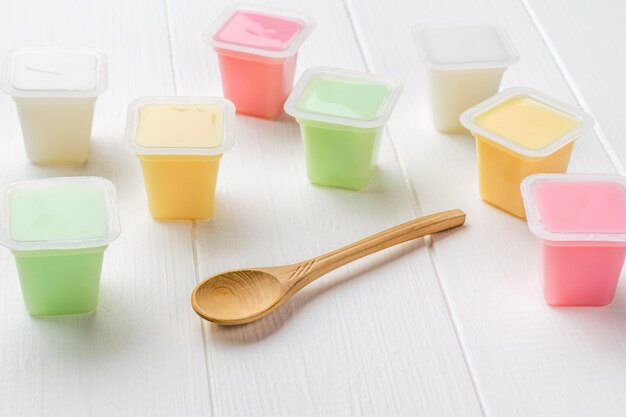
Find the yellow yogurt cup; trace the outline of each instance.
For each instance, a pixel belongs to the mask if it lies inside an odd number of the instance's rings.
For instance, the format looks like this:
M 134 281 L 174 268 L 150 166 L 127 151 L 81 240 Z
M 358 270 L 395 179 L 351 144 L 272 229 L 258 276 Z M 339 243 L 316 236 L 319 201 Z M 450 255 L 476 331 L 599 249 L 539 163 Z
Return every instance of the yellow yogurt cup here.
M 525 218 L 525 213 L 520 188 L 521 181 L 529 175 L 539 173 L 566 173 L 575 139 L 593 126 L 593 118 L 584 112 L 529 88 L 518 87 L 508 89 L 465 111 L 460 118 L 462 124 L 476 137 L 480 195 L 486 201 L 520 218 Z
M 221 157 L 234 143 L 233 132 L 235 108 L 230 101 L 220 98 L 188 97 L 145 97 L 133 101 L 129 107 L 125 139 L 127 147 L 134 151 L 140 161 L 144 177 L 150 212 L 155 219 L 166 220 L 188 219 L 195 220 L 207 220 L 212 218 L 214 210 L 214 197 Z

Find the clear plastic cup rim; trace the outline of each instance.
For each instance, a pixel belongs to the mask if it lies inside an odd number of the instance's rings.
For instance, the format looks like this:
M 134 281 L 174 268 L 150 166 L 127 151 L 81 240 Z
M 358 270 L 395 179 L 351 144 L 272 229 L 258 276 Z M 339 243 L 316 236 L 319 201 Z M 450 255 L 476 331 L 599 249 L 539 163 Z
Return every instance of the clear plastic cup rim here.
M 127 122 L 124 137 L 124 142 L 126 147 L 137 155 L 186 155 L 190 156 L 217 155 L 221 155 L 233 147 L 234 141 L 235 106 L 231 101 L 223 98 L 215 97 L 142 97 L 132 101 L 129 106 L 127 116 Z M 221 145 L 213 147 L 147 147 L 138 145 L 135 141 L 135 137 L 138 124 L 139 109 L 143 106 L 152 104 L 177 105 L 214 105 L 220 107 L 223 112 L 223 136 Z
M 531 232 L 539 238 L 547 241 L 564 242 L 609 242 L 626 243 L 626 233 L 586 232 L 560 232 L 551 230 L 544 225 L 541 221 L 538 204 L 535 199 L 533 191 L 535 186 L 540 183 L 553 182 L 609 182 L 618 184 L 622 186 L 626 189 L 626 178 L 618 175 L 592 174 L 580 174 L 566 173 L 564 174 L 534 174 L 527 177 L 522 181 L 520 186 L 524 204 L 528 226 Z
M 21 48 L 10 51 L 5 57 L 0 78 L 0 89 L 15 99 L 38 98 L 44 99 L 49 98 L 53 99 L 58 98 L 95 98 L 106 90 L 108 86 L 108 77 L 107 56 L 103 51 L 91 48 L 65 48 L 43 47 L 34 47 L 32 48 Z M 96 74 L 96 83 L 95 88 L 82 90 L 48 89 L 34 90 L 18 89 L 13 84 L 13 79 L 14 59 L 18 54 L 25 53 L 65 53 L 70 52 L 92 54 L 97 59 Z
M 592 117 L 583 111 L 533 89 L 524 87 L 514 87 L 505 90 L 466 110 L 460 115 L 460 122 L 465 128 L 518 154 L 530 157 L 547 157 L 579 137 L 593 127 L 594 122 Z M 514 97 L 528 97 L 569 116 L 580 122 L 578 126 L 570 130 L 541 149 L 531 149 L 510 141 L 506 138 L 482 127 L 474 122 L 474 118 L 480 114 Z
M 376 128 L 384 125 L 389 118 L 397 102 L 402 89 L 402 85 L 400 81 L 393 77 L 386 75 L 377 74 L 327 67 L 313 67 L 305 71 L 302 75 L 286 101 L 284 105 L 285 112 L 299 120 L 313 121 L 365 129 Z M 313 112 L 298 109 L 298 103 L 304 92 L 311 81 L 316 77 L 322 75 L 327 75 L 345 79 L 348 81 L 352 80 L 384 84 L 388 89 L 388 93 L 381 105 L 375 118 L 371 120 L 363 120 L 329 115 Z
M 452 71 L 467 71 L 497 69 L 505 69 L 514 64 L 519 60 L 519 55 L 505 31 L 499 25 L 485 24 L 460 25 L 437 27 L 413 27 L 413 33 L 419 55 L 426 66 L 435 71 L 445 72 Z M 505 60 L 499 61 L 481 61 L 443 64 L 434 63 L 429 55 L 426 45 L 425 37 L 425 32 L 435 29 L 455 29 L 474 28 L 477 27 L 488 27 L 493 29 L 497 32 L 502 43 L 509 57 Z
M 256 55 L 271 58 L 286 58 L 295 55 L 303 43 L 316 26 L 315 18 L 299 12 L 295 12 L 287 10 L 256 6 L 239 4 L 235 4 L 226 8 L 201 36 L 204 42 L 216 49 L 227 50 Z M 270 50 L 262 48 L 236 44 L 216 40 L 215 36 L 236 12 L 251 12 L 294 21 L 298 21 L 302 24 L 302 28 L 292 40 L 289 46 L 283 50 Z
M 0 244 L 12 250 L 21 251 L 44 250 L 61 250 L 82 249 L 106 246 L 119 237 L 121 231 L 116 200 L 116 191 L 114 185 L 109 181 L 101 177 L 88 176 L 80 177 L 61 177 L 11 182 L 0 187 L 0 211 L 2 218 L 0 225 Z M 96 238 L 68 240 L 26 241 L 17 241 L 12 238 L 10 232 L 10 219 L 11 215 L 8 204 L 8 196 L 13 190 L 28 187 L 39 187 L 67 183 L 80 184 L 90 184 L 101 187 L 105 196 L 105 200 L 108 226 L 106 234 Z

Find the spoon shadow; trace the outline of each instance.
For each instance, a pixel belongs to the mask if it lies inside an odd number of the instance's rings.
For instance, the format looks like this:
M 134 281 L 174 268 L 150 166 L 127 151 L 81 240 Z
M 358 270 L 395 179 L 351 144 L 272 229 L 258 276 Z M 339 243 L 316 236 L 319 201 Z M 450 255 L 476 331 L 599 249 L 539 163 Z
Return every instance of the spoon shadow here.
M 295 315 L 318 297 L 335 288 L 349 283 L 363 275 L 375 271 L 388 263 L 402 258 L 419 249 L 426 248 L 431 245 L 425 239 L 421 238 L 394 248 L 389 248 L 382 253 L 372 258 L 372 262 L 367 266 L 357 268 L 351 272 L 337 272 L 336 279 L 322 281 L 320 284 L 305 288 L 288 300 L 276 311 L 256 321 L 246 324 L 234 326 L 221 326 L 208 322 L 204 322 L 205 329 L 215 341 L 229 345 L 238 345 L 259 342 L 274 334 L 292 319 Z M 441 232 L 437 237 L 438 241 L 446 237 L 450 232 Z M 456 233 L 460 232 L 465 226 L 457 228 Z

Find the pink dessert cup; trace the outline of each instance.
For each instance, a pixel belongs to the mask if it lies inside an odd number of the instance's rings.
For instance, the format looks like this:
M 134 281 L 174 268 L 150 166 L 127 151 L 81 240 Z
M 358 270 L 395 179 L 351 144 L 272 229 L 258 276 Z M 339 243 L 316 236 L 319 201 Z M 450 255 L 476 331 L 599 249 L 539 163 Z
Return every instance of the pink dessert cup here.
M 313 19 L 299 14 L 265 8 L 236 6 L 228 8 L 204 34 L 204 41 L 213 47 L 218 55 L 224 96 L 234 103 L 238 113 L 274 120 L 283 114 L 283 106 L 292 89 L 299 48 L 315 25 Z
M 261 58 L 253 55 L 224 50 L 216 50 L 218 54 L 224 96 L 236 104 L 237 113 L 268 119 L 275 119 L 281 116 L 283 112 L 283 106 L 292 89 L 297 58 L 297 54 L 282 59 Z M 254 82 L 242 82 L 242 80 L 254 80 Z
M 626 255 L 626 178 L 618 176 L 571 174 L 537 174 L 526 177 L 521 186 L 530 230 L 538 237 L 544 297 L 548 304 L 554 306 L 606 306 L 613 300 Z
M 569 246 L 550 241 L 539 239 L 540 244 L 541 268 L 544 279 L 543 284 L 544 297 L 547 303 L 554 306 L 604 306 L 610 304 L 614 297 L 626 254 L 626 247 L 622 245 L 611 246 L 604 242 L 599 246 L 593 246 L 586 242 L 578 242 L 574 245 Z

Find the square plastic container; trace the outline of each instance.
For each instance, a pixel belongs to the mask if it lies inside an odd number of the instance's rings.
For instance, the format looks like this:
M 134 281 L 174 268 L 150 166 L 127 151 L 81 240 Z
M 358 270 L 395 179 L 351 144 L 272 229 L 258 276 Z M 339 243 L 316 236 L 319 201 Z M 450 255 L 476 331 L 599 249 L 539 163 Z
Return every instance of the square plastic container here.
M 270 119 L 277 119 L 282 113 L 284 103 L 292 89 L 298 50 L 315 26 L 313 18 L 298 13 L 261 7 L 244 6 L 240 5 L 227 8 L 203 35 L 204 41 L 215 49 L 218 55 L 224 96 L 234 103 L 238 113 Z
M 317 66 L 308 70 L 304 73 L 285 104 L 286 112 L 295 117 L 300 125 L 304 146 L 309 180 L 315 184 L 357 190 L 365 188 L 369 182 L 378 154 L 384 125 L 390 116 L 401 90 L 401 83 L 392 77 Z
M 464 130 L 459 118 L 462 112 L 498 92 L 503 74 L 507 68 L 517 62 L 518 55 L 508 38 L 501 29 L 488 25 L 446 27 L 417 29 L 415 34 L 419 51 L 423 61 L 428 68 L 428 79 L 431 109 L 436 129 L 443 132 L 454 132 Z
M 527 176 L 537 173 L 566 173 L 575 139 L 593 127 L 593 119 L 584 112 L 529 88 L 518 87 L 505 90 L 499 94 L 465 111 L 460 120 L 476 139 L 480 195 L 486 201 L 520 218 L 525 218 L 524 207 L 520 190 L 520 183 Z
M 12 51 L 5 59 L 0 85 L 3 91 L 12 96 L 15 101 L 21 125 L 26 153 L 29 159 L 35 164 L 83 164 L 90 156 L 90 143 L 95 103 L 98 95 L 107 89 L 107 63 L 105 54 L 95 49 L 79 48 L 68 49 L 48 48 L 25 48 Z
M 212 218 L 214 210 L 214 197 L 221 156 L 234 145 L 234 122 L 235 108 L 230 101 L 220 98 L 186 97 L 147 97 L 135 100 L 129 106 L 125 140 L 127 147 L 135 153 L 139 159 L 142 167 L 150 211 L 154 218 L 164 220 L 190 219 L 195 220 L 206 220 Z
M 1 211 L 0 243 L 11 249 L 15 257 L 21 286 L 26 308 L 31 315 L 38 316 L 79 314 L 94 311 L 97 306 L 100 279 L 104 252 L 110 243 L 119 236 L 120 230 L 113 183 L 98 177 L 68 177 L 10 183 L 2 188 Z
M 601 306 L 609 304 L 613 300 L 626 254 L 626 178 L 619 176 L 572 174 L 538 174 L 527 177 L 521 184 L 529 228 L 537 237 L 539 241 L 545 299 L 548 304 L 558 306 Z

